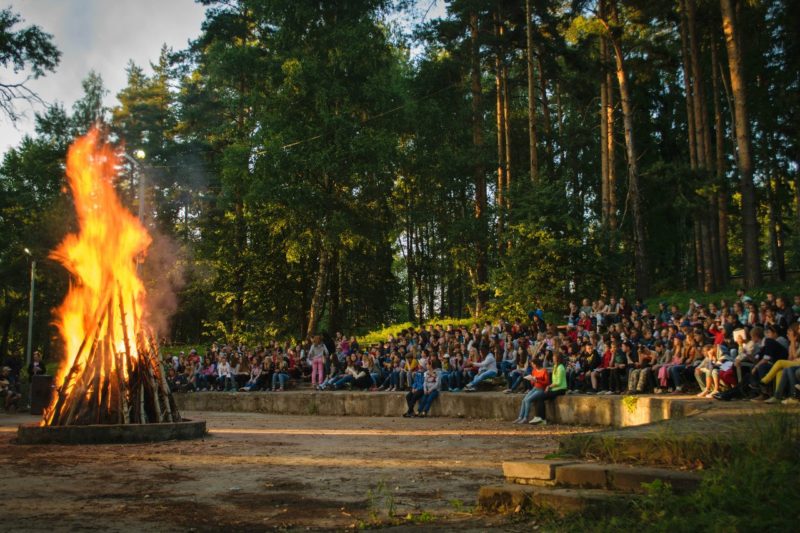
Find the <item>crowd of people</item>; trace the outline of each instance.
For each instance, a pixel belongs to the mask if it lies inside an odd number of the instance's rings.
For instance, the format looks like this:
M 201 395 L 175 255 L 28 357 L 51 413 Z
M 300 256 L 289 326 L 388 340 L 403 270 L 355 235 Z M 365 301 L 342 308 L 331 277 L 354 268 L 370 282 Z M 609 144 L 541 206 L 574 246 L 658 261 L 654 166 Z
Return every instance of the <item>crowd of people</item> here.
M 562 394 L 689 394 L 726 401 L 736 398 L 761 400 L 771 403 L 798 403 L 800 372 L 800 295 L 793 298 L 769 294 L 758 304 L 740 290 L 735 300 L 704 305 L 692 299 L 685 310 L 662 301 L 652 312 L 639 300 L 631 304 L 624 298 L 572 301 L 561 325 L 546 324 L 542 310 L 531 311 L 525 320 L 487 322 L 466 327 L 432 325 L 405 329 L 375 345 L 361 347 L 355 337 L 314 337 L 295 345 L 273 341 L 265 346 L 251 347 L 213 344 L 202 356 L 195 350 L 172 357 L 168 364 L 168 378 L 174 391 L 284 391 L 289 385 L 307 381 L 317 390 L 405 391 L 408 409 L 404 416 L 426 416 L 436 398 L 443 392 L 471 392 L 483 387 L 502 385 L 506 394 L 523 394 L 517 423 L 545 423 L 545 402 Z M 529 419 L 531 407 L 535 407 L 535 416 Z
M 522 394 L 517 423 L 545 423 L 545 402 L 563 394 L 690 394 L 724 401 L 738 398 L 785 404 L 800 404 L 800 298 L 769 294 L 757 303 L 740 290 L 735 300 L 702 304 L 691 299 L 686 310 L 662 301 L 652 312 L 640 301 L 602 297 L 594 301 L 571 302 L 561 324 L 547 324 L 542 310 L 531 311 L 526 319 L 488 321 L 470 326 L 434 325 L 403 329 L 380 343 L 362 347 L 355 337 L 318 335 L 298 344 L 273 342 L 260 346 L 213 344 L 202 353 L 194 349 L 171 356 L 164 361 L 168 381 L 173 392 L 223 391 L 281 391 L 305 383 L 320 391 L 350 390 L 406 392 L 407 416 L 427 416 L 440 393 L 472 392 L 482 388 L 502 388 L 506 394 Z M 0 371 L 0 395 L 6 408 L 15 407 L 19 400 L 20 357 L 10 359 Z M 27 374 L 44 374 L 47 369 L 36 351 Z

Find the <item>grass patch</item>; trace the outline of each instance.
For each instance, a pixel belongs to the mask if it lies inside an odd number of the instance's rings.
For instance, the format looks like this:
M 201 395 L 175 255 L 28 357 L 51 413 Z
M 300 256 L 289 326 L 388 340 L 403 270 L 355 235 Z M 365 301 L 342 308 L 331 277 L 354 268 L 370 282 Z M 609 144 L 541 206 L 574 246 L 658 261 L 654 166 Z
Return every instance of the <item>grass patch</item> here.
M 673 533 L 703 531 L 718 532 L 795 531 L 800 520 L 800 477 L 797 472 L 797 466 L 800 462 L 800 416 L 795 412 L 780 410 L 751 418 L 736 431 L 726 436 L 727 446 L 714 447 L 713 441 L 709 441 L 709 465 L 700 487 L 694 492 L 679 495 L 674 493 L 668 484 L 656 482 L 646 485 L 647 494 L 642 497 L 606 510 L 608 512 L 575 515 L 565 518 L 544 517 L 547 521 L 546 530 L 561 531 L 599 531 L 603 532 L 640 531 L 666 532 Z
M 401 331 L 413 327 L 418 330 L 419 326 L 410 322 L 404 322 L 383 327 L 372 331 L 358 338 L 360 345 L 366 347 L 373 344 L 382 343 L 391 335 L 397 336 Z M 444 327 L 451 325 L 458 327 L 465 326 L 470 327 L 477 322 L 482 324 L 483 320 L 477 320 L 470 317 L 461 319 L 455 318 L 446 318 L 434 319 L 424 323 L 424 325 L 433 325 L 440 324 Z

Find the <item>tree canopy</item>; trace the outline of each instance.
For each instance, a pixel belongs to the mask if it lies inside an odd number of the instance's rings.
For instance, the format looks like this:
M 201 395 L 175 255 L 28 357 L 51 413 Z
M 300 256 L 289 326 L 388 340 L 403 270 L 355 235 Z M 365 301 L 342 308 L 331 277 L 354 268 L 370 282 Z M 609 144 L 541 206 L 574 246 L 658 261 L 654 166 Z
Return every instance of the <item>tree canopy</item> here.
M 145 182 L 146 219 L 159 244 L 145 275 L 154 293 L 175 292 L 176 302 L 155 304 L 177 311 L 162 333 L 172 339 L 298 337 L 317 331 L 357 331 L 396 321 L 488 314 L 521 315 L 536 307 L 562 307 L 567 300 L 606 292 L 643 297 L 671 289 L 717 290 L 739 277 L 750 287 L 767 278 L 782 280 L 800 265 L 800 175 L 798 5 L 787 0 L 679 0 L 653 3 L 640 0 L 539 0 L 449 0 L 444 17 L 401 25 L 399 15 L 419 16 L 421 4 L 383 0 L 308 3 L 283 0 L 203 0 L 207 15 L 198 37 L 184 50 L 163 49 L 149 66 L 127 64 L 128 81 L 112 110 L 102 108 L 103 80 L 89 72 L 84 84 L 85 96 L 70 109 L 55 106 L 38 116 L 36 132 L 5 154 L 0 169 L 0 219 L 9 230 L 0 239 L 2 350 L 19 340 L 23 327 L 26 282 L 20 249 L 33 243 L 42 258 L 74 223 L 63 184 L 63 160 L 69 141 L 99 119 L 122 152 L 147 154 L 140 163 L 126 158 L 117 183 L 124 200 L 136 209 L 139 179 Z M 58 51 L 36 26 L 10 34 L 19 17 L 6 9 L 0 13 L 0 76 L 25 66 L 38 76 L 57 67 Z M 59 300 L 68 280 L 54 264 L 41 273 L 38 344 L 47 344 L 46 310 Z

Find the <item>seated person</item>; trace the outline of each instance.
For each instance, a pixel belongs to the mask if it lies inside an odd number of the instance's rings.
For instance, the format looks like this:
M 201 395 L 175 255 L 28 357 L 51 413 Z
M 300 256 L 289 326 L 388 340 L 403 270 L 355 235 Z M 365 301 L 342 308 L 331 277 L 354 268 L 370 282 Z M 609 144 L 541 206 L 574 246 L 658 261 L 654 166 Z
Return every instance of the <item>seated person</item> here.
M 478 370 L 477 374 L 470 383 L 463 390 L 472 392 L 476 390 L 477 385 L 484 380 L 493 378 L 497 376 L 497 367 L 494 355 L 485 347 L 481 347 L 480 351 L 483 356 L 483 360 L 475 365 Z
M 21 397 L 21 394 L 17 392 L 15 387 L 16 383 L 11 373 L 11 368 L 5 365 L 0 372 L 0 399 L 3 399 L 5 410 L 15 410 Z

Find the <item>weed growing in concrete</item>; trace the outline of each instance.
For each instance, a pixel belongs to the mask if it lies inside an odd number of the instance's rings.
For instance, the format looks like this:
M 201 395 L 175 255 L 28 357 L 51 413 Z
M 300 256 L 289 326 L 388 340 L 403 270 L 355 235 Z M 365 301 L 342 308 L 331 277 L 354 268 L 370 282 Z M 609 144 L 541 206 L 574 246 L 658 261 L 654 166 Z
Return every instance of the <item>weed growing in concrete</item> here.
M 379 523 L 385 518 L 392 519 L 395 515 L 395 505 L 394 496 L 391 491 L 387 486 L 385 479 L 380 479 L 374 490 L 370 488 L 367 492 L 368 505 L 370 520 L 374 523 Z
M 622 402 L 626 409 L 629 414 L 635 413 L 638 403 L 638 397 L 630 395 L 632 396 L 623 396 Z

